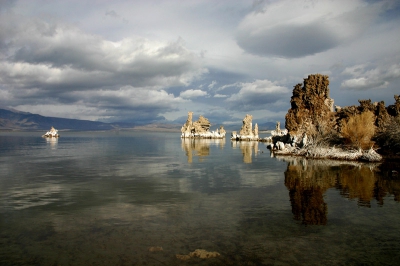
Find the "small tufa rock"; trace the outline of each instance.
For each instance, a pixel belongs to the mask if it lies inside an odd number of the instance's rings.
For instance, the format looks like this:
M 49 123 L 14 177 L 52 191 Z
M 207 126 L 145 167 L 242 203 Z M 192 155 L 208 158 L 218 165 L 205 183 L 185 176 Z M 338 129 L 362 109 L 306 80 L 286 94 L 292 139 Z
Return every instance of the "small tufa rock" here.
M 53 127 L 51 127 L 50 131 L 46 132 L 43 136 L 42 134 L 42 137 L 49 138 L 57 138 L 59 137 L 58 130 L 57 130 Z

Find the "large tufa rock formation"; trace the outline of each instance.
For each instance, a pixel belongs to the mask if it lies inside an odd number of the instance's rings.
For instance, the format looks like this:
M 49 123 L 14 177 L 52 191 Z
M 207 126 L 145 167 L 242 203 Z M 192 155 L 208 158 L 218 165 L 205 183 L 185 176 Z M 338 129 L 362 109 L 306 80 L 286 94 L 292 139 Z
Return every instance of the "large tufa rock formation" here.
M 193 112 L 188 112 L 188 118 L 184 125 L 182 126 L 181 130 L 182 134 L 181 137 L 186 138 L 198 137 L 203 138 L 224 138 L 226 133 L 222 125 L 220 128 L 220 130 L 218 133 L 218 129 L 215 131 L 210 132 L 209 130 L 211 126 L 211 124 L 208 119 L 200 115 L 198 120 L 194 122 L 193 121 Z
M 400 115 L 400 96 L 398 95 L 394 95 L 395 100 L 395 104 L 393 105 L 389 105 L 387 109 L 389 114 L 394 117 L 399 117 Z
M 329 96 L 329 83 L 328 76 L 319 74 L 309 75 L 308 78 L 304 79 L 304 85 L 298 84 L 294 87 L 293 94 L 291 98 L 291 107 L 285 117 L 286 123 L 286 127 L 291 136 L 301 137 L 305 134 L 309 135 L 313 135 L 315 131 L 321 126 L 333 128 L 335 122 L 332 115 L 333 109 L 333 100 Z
M 245 119 L 244 117 L 242 127 L 238 135 L 235 130 L 232 133 L 231 139 L 242 140 L 259 140 L 258 124 L 256 123 L 253 131 L 252 120 L 252 115 L 246 114 Z
M 251 135 L 253 133 L 252 128 L 252 115 L 246 114 L 246 115 L 242 122 L 242 127 L 239 133 L 241 135 Z
M 347 121 L 350 117 L 361 114 L 365 112 L 370 112 L 374 114 L 375 119 L 374 124 L 376 127 L 378 132 L 382 131 L 391 121 L 392 118 L 396 118 L 400 117 L 400 96 L 394 94 L 395 103 L 386 107 L 384 101 L 376 102 L 372 103 L 371 99 L 365 100 L 359 100 L 359 106 L 348 106 L 342 108 L 336 105 L 336 115 L 335 113 L 338 128 L 340 129 L 344 121 Z
M 193 112 L 188 112 L 188 118 L 185 124 L 182 126 L 181 131 L 182 133 L 191 134 L 198 134 L 208 132 L 211 125 L 207 118 L 206 118 L 201 115 L 200 116 L 198 120 L 198 121 L 193 122 Z
M 289 135 L 281 136 L 277 133 L 272 138 L 271 148 L 276 148 L 275 144 L 283 141 L 283 149 L 298 146 L 303 147 L 307 144 L 312 143 L 322 143 L 326 141 L 334 141 L 339 144 L 345 141 L 352 143 L 360 148 L 371 144 L 371 136 L 361 137 L 367 129 L 374 134 L 375 140 L 382 142 L 390 149 L 400 143 L 396 138 L 397 123 L 400 119 L 400 97 L 395 94 L 395 104 L 385 107 L 384 101 L 372 103 L 371 100 L 359 100 L 359 106 L 340 107 L 336 105 L 336 112 L 333 111 L 333 101 L 329 96 L 329 81 L 327 76 L 318 74 L 314 75 L 309 75 L 307 79 L 304 79 L 304 85 L 299 84 L 294 87 L 293 94 L 291 98 L 291 107 L 286 115 L 286 127 L 289 131 Z M 351 154 L 347 151 L 330 155 L 325 152 L 332 152 L 333 149 L 325 151 L 317 151 L 313 157 L 323 158 L 321 157 L 332 158 L 361 159 L 371 161 L 381 160 L 381 156 L 372 149 L 366 153 L 360 151 L 356 154 Z M 371 127 L 367 126 L 369 117 L 372 117 L 374 125 Z M 312 152 L 309 150 L 303 150 L 301 152 L 306 151 L 309 156 Z M 354 126 L 355 119 L 360 119 Z M 357 127 L 360 123 L 364 123 L 363 126 Z M 390 138 L 390 141 L 386 141 L 385 138 Z M 291 150 L 297 152 L 296 148 Z M 349 128 L 349 123 L 353 128 Z
M 335 113 L 338 129 L 340 131 L 343 125 L 343 122 L 348 121 L 350 117 L 361 114 L 367 112 L 371 112 L 375 117 L 374 125 L 379 129 L 383 129 L 390 121 L 390 116 L 386 107 L 385 106 L 384 101 L 372 103 L 370 99 L 366 100 L 359 100 L 359 106 L 347 106 L 342 108 L 336 105 L 336 115 Z

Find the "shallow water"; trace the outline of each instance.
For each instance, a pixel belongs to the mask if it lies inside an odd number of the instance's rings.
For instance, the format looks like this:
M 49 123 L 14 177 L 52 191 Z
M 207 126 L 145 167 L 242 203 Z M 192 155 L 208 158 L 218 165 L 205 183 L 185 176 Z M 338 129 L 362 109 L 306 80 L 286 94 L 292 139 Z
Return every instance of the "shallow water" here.
M 42 139 L 39 133 L 0 133 L 0 265 L 396 265 L 400 260 L 400 178 L 391 174 L 390 167 L 398 169 L 399 164 L 381 165 L 319 160 L 315 161 L 288 157 L 271 157 L 264 143 L 248 142 L 232 142 L 228 140 L 181 140 L 178 133 L 120 132 L 63 132 L 57 140 Z M 184 261 L 177 259 L 176 254 L 188 254 L 197 249 L 219 252 L 219 257 L 204 259 L 194 257 Z

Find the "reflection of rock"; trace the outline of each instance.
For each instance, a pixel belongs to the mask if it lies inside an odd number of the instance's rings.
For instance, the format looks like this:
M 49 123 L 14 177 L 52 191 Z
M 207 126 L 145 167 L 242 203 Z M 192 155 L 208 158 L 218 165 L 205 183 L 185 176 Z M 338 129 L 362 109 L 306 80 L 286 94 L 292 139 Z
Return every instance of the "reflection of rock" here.
M 197 249 L 193 252 L 190 252 L 189 255 L 181 255 L 177 254 L 176 257 L 181 260 L 187 260 L 191 258 L 196 257 L 203 259 L 212 258 L 220 256 L 220 253 L 216 252 L 210 252 L 203 249 Z
M 181 130 L 182 134 L 181 137 L 184 138 L 224 138 L 226 133 L 226 132 L 223 127 L 224 126 L 220 126 L 220 130 L 213 131 L 209 131 L 211 124 L 208 120 L 208 119 L 200 115 L 198 121 L 193 122 L 193 112 L 188 112 L 188 118 L 184 125 L 182 126 Z
M 51 127 L 50 131 L 46 132 L 43 136 L 42 134 L 42 137 L 51 138 L 57 138 L 59 137 L 58 130 L 57 130 L 53 127 Z
M 395 201 L 399 200 L 398 195 L 400 195 L 400 180 L 387 180 L 380 175 L 377 166 L 380 164 L 367 164 L 356 162 L 348 162 L 328 160 L 309 160 L 299 157 L 277 157 L 288 162 L 288 166 L 285 172 L 285 184 L 288 189 L 292 208 L 292 212 L 296 220 L 300 220 L 305 224 L 317 224 L 322 225 L 327 223 L 327 206 L 323 199 L 323 195 L 328 188 L 335 188 L 340 190 L 340 194 L 344 197 L 351 199 L 357 199 L 358 205 L 362 207 L 371 207 L 371 201 L 375 198 L 379 204 L 383 205 L 383 197 L 389 194 L 395 195 Z
M 208 156 L 210 153 L 210 145 L 213 144 L 219 145 L 220 149 L 223 149 L 225 145 L 225 139 L 209 139 L 189 138 L 182 138 L 181 144 L 183 151 L 184 149 L 188 158 L 188 162 L 191 163 L 193 162 L 193 153 L 196 152 L 195 156 L 199 157 L 200 160 L 202 160 L 202 157 Z
M 323 194 L 329 187 L 333 187 L 335 184 L 335 178 L 329 178 L 328 175 L 329 168 L 318 169 L 324 171 L 316 171 L 313 166 L 308 164 L 308 161 L 303 160 L 298 164 L 288 164 L 288 167 L 285 173 L 285 184 L 289 191 L 289 194 L 292 207 L 292 212 L 295 220 L 302 220 L 303 224 L 324 225 L 327 223 L 327 206 L 323 198 Z
M 312 187 L 309 189 L 299 189 L 296 185 L 296 187 L 290 189 L 289 191 L 290 199 L 292 207 L 292 212 L 295 220 L 302 220 L 303 224 L 318 225 L 325 225 L 327 222 L 327 205 L 324 201 L 323 196 L 324 191 L 318 187 Z
M 231 139 L 234 140 L 259 140 L 258 130 L 258 126 L 256 123 L 253 131 L 252 124 L 252 115 L 247 114 L 243 120 L 243 125 L 238 135 L 236 131 L 234 131 L 232 132 Z
M 232 142 L 232 147 L 236 148 L 239 147 L 243 155 L 243 159 L 244 163 L 252 163 L 252 157 L 253 151 L 256 156 L 258 153 L 258 142 L 254 141 L 250 141 L 252 142 Z
M 375 173 L 366 167 L 361 167 L 355 171 L 353 167 L 342 167 L 339 177 L 340 182 L 337 187 L 337 188 L 341 190 L 341 195 L 347 198 L 352 199 L 358 199 L 358 205 L 363 206 L 370 207 L 370 201 L 374 198 L 374 194 L 375 184 L 377 180 Z
M 54 149 L 57 147 L 58 142 L 58 138 L 56 137 L 46 137 L 46 141 L 49 145 L 50 143 L 51 148 Z

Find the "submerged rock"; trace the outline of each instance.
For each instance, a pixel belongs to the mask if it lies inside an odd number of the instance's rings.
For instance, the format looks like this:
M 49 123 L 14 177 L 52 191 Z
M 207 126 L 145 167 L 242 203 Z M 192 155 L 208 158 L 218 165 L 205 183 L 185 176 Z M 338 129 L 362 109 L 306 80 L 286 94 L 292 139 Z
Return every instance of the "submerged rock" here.
M 163 251 L 163 248 L 158 246 L 153 246 L 155 247 L 150 247 L 148 250 L 151 252 L 156 252 Z
M 193 252 L 191 252 L 187 255 L 183 255 L 177 254 L 176 257 L 181 260 L 187 260 L 191 258 L 196 257 L 203 259 L 212 258 L 220 256 L 220 253 L 216 252 L 210 252 L 203 249 L 197 249 Z

